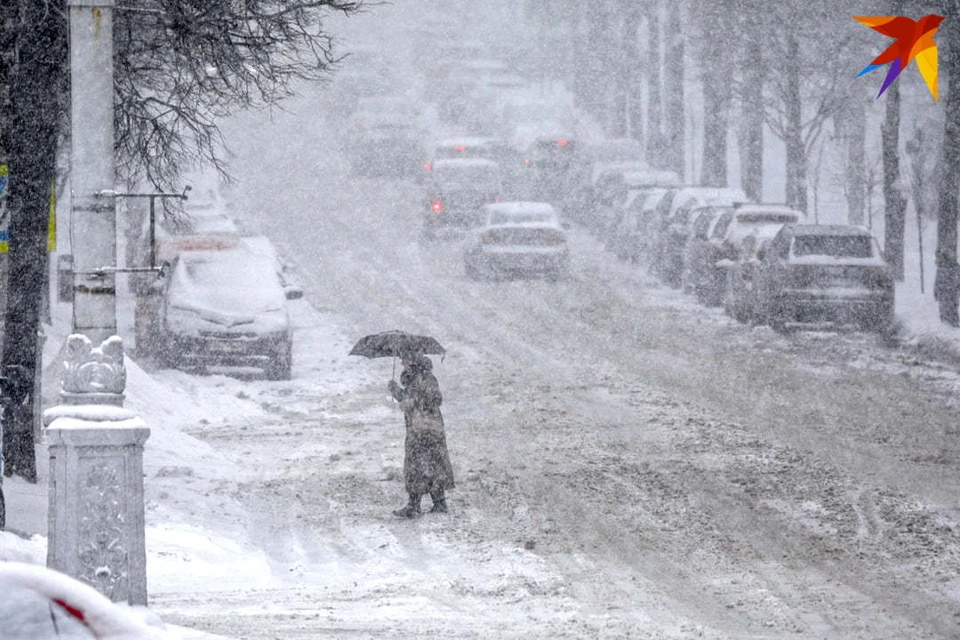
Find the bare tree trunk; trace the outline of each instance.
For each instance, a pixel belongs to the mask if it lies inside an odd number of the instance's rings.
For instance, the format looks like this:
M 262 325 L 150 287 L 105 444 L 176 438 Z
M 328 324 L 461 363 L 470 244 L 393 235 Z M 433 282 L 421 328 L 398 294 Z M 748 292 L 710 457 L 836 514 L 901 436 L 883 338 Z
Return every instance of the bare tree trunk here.
M 898 82 L 893 82 L 885 93 L 886 106 L 885 119 L 881 129 L 882 135 L 883 168 L 884 180 L 883 190 L 885 203 L 885 236 L 884 250 L 885 258 L 898 281 L 904 281 L 904 239 L 906 200 L 900 188 L 899 143 L 900 113 L 900 96 Z
M 865 220 L 864 212 L 866 195 L 865 172 L 866 118 L 865 106 L 857 94 L 848 99 L 847 106 L 836 114 L 834 121 L 837 137 L 846 142 L 845 191 L 848 213 L 848 223 L 854 225 L 863 225 Z
M 744 191 L 749 198 L 757 202 L 763 199 L 763 141 L 765 110 L 763 99 L 764 67 L 762 60 L 763 48 L 758 36 L 754 33 L 749 36 L 745 49 L 744 77 L 742 78 L 740 95 L 741 123 L 739 135 L 739 144 L 741 171 L 741 184 Z
M 800 44 L 793 30 L 786 30 L 786 45 L 787 53 L 785 61 L 786 85 L 784 100 L 786 115 L 785 137 L 786 149 L 786 202 L 807 213 L 806 158 L 802 134 L 802 108 L 800 86 L 800 67 L 802 63 L 800 56 Z
M 938 302 L 941 321 L 954 327 L 959 326 L 958 303 L 960 299 L 960 268 L 957 263 L 958 220 L 958 191 L 960 187 L 960 24 L 955 20 L 946 20 L 941 24 L 940 35 L 942 68 L 941 79 L 945 74 L 948 79 L 948 90 L 944 100 L 945 128 L 938 181 L 939 185 L 938 225 L 934 293 Z
M 8 202 L 10 210 L 10 266 L 6 285 L 9 293 L 2 353 L 3 372 L 15 381 L 4 425 L 3 453 L 6 475 L 19 475 L 32 482 L 37 481 L 33 431 L 33 397 L 38 359 L 38 343 L 46 251 L 50 187 L 56 165 L 57 127 L 61 113 L 58 98 L 64 94 L 67 51 L 65 5 L 54 11 L 44 3 L 26 2 L 5 4 L 3 18 L 16 18 L 14 34 L 4 33 L 2 51 L 16 51 L 16 64 L 5 69 L 0 83 L 9 86 L 9 100 L 1 106 L 0 148 L 7 150 L 10 176 Z
M 731 95 L 729 78 L 727 69 L 722 64 L 718 67 L 710 64 L 710 59 L 717 60 L 722 59 L 722 52 L 710 45 L 707 49 L 706 71 L 703 75 L 704 113 L 704 122 L 701 183 L 706 186 L 726 187 L 728 183 L 727 174 L 727 152 L 728 112 Z
M 682 27 L 682 3 L 678 0 L 673 0 L 668 9 L 668 23 L 665 32 L 667 43 L 664 68 L 666 77 L 664 82 L 665 98 L 664 105 L 667 117 L 667 137 L 664 155 L 668 158 L 667 167 L 676 172 L 682 179 L 685 174 L 685 141 L 684 58 L 684 39 Z
M 638 31 L 641 18 L 641 7 L 634 3 L 625 8 L 626 14 L 621 46 L 623 56 L 617 56 L 620 73 L 616 89 L 618 96 L 617 121 L 614 129 L 623 137 L 631 136 L 638 137 L 639 129 L 635 126 L 640 109 L 639 90 L 640 84 L 637 78 L 640 72 L 638 38 Z
M 662 75 L 661 71 L 662 63 L 660 36 L 660 0 L 653 0 L 647 17 L 648 55 L 647 100 L 646 137 L 646 148 L 648 161 L 657 166 L 663 166 L 663 149 L 661 89 Z

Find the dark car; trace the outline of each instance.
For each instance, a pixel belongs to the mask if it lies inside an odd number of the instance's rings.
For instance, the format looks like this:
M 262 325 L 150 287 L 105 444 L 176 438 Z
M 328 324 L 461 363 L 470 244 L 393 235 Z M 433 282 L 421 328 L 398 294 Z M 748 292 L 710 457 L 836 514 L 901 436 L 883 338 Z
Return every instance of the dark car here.
M 442 139 L 434 144 L 424 165 L 425 174 L 427 181 L 436 161 L 447 159 L 477 158 L 490 160 L 498 164 L 501 174 L 501 180 L 504 200 L 515 197 L 523 192 L 525 175 L 523 156 L 502 140 L 492 137 L 464 136 Z
M 892 326 L 894 310 L 894 279 L 877 242 L 867 230 L 858 226 L 789 224 L 784 226 L 768 245 L 760 249 L 759 290 L 765 318 L 774 329 L 783 330 L 791 323 L 816 323 L 855 324 L 867 330 L 887 331 Z
M 530 186 L 530 195 L 535 201 L 548 202 L 560 210 L 565 211 L 576 206 L 579 191 L 589 180 L 589 156 L 578 140 L 568 137 L 554 136 L 536 138 L 528 150 L 524 160 L 531 178 L 527 181 Z
M 502 198 L 501 175 L 499 165 L 491 160 L 479 158 L 456 158 L 438 160 L 434 162 L 429 176 L 423 222 L 423 235 L 427 238 L 434 238 L 442 229 L 467 230 L 483 223 L 482 210 L 484 205 L 496 202 Z
M 719 216 L 710 229 L 706 240 L 694 249 L 688 251 L 691 262 L 686 265 L 692 289 L 700 302 L 709 306 L 716 306 L 722 304 L 728 283 L 728 269 L 737 267 L 741 261 L 743 240 L 750 235 L 770 239 L 784 224 L 801 222 L 804 216 L 801 212 L 786 205 L 764 203 L 760 204 L 741 203 L 733 206 L 715 207 Z

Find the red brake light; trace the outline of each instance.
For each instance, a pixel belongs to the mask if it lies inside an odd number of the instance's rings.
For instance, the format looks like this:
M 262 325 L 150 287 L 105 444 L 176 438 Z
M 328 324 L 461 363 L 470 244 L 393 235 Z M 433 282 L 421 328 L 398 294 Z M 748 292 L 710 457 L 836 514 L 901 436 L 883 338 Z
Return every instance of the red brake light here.
M 525 157 L 524 159 L 524 163 L 527 165 L 529 165 L 531 161 L 529 157 Z
M 462 152 L 467 150 L 467 147 L 464 145 L 454 145 L 453 150 L 458 152 Z
M 432 169 L 432 165 L 430 162 L 426 162 L 423 164 L 423 168 L 427 171 L 431 171 Z
M 437 199 L 432 202 L 432 203 L 431 207 L 434 212 L 439 214 L 442 210 L 443 206 L 442 202 L 438 199 Z
M 557 145 L 561 147 L 564 147 L 568 145 L 568 140 L 564 139 L 561 139 L 557 141 Z

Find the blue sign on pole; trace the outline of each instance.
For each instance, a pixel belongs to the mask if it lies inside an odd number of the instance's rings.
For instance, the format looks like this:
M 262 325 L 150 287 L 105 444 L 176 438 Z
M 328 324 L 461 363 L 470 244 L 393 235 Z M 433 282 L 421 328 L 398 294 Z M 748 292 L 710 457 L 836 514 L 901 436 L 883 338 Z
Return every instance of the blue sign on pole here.
M 8 165 L 4 164 L 0 164 L 0 197 L 5 196 L 6 189 L 8 182 Z

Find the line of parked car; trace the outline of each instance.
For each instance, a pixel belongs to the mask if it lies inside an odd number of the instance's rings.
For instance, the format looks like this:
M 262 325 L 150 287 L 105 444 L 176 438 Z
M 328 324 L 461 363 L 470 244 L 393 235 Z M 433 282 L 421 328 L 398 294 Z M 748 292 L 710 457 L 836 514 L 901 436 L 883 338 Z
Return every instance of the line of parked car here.
M 580 208 L 580 220 L 620 259 L 643 264 L 664 283 L 694 295 L 702 305 L 721 306 L 728 315 L 743 323 L 767 324 L 780 332 L 805 326 L 819 327 L 849 325 L 884 333 L 891 330 L 894 323 L 894 279 L 875 238 L 864 227 L 808 224 L 804 213 L 784 204 L 753 203 L 738 189 L 680 186 L 674 177 L 627 169 L 598 173 L 594 180 L 595 198 L 593 206 Z

